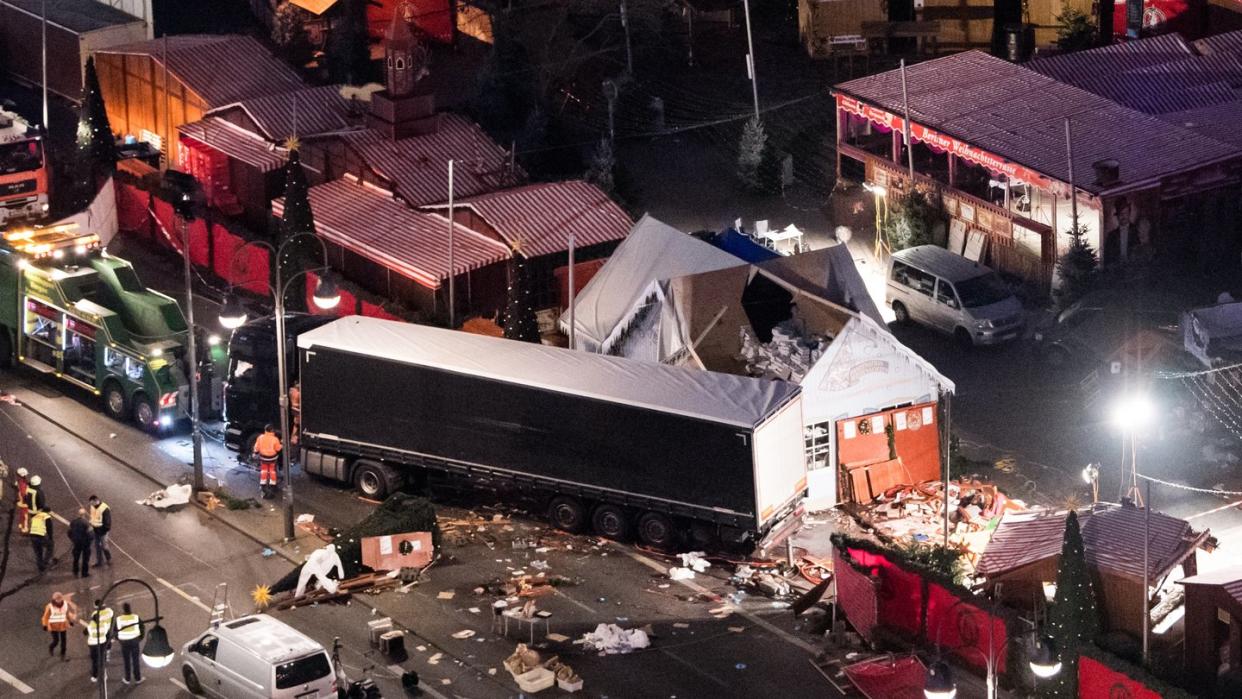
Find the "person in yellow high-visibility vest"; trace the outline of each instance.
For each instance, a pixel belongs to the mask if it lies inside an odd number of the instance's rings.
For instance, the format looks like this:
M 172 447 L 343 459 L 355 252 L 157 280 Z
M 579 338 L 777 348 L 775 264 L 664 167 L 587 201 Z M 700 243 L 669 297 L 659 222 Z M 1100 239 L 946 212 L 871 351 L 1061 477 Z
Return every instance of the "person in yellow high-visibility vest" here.
M 109 543 L 109 535 L 112 525 L 112 518 L 110 507 L 93 494 L 88 497 L 89 515 L 89 523 L 92 529 L 94 537 L 95 561 L 95 567 L 99 569 L 106 562 L 110 567 L 112 558 Z
M 86 636 L 91 658 L 91 682 L 98 682 L 100 668 L 106 661 L 108 638 L 113 618 L 113 611 L 106 607 L 100 607 L 101 602 L 97 600 L 94 608 L 88 616 L 84 632 Z
M 51 514 L 46 511 L 38 511 L 30 515 L 30 528 L 29 535 L 34 553 L 37 569 L 41 573 L 45 571 L 53 561 L 54 545 Z
M 122 613 L 116 617 L 116 638 L 120 641 L 124 666 L 124 674 L 123 683 L 128 685 L 132 681 L 135 685 L 142 682 L 139 646 L 144 633 L 142 622 L 139 616 L 133 613 L 129 603 L 122 603 Z

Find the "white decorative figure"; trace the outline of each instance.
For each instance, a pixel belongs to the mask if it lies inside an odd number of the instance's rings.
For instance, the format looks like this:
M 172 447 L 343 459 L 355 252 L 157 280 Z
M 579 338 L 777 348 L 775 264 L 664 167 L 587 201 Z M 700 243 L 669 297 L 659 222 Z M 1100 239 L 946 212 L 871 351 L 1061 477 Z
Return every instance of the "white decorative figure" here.
M 310 580 L 314 577 L 318 587 L 333 595 L 337 590 L 339 581 L 328 578 L 327 575 L 334 567 L 339 579 L 344 577 L 342 562 L 334 544 L 330 544 L 311 553 L 303 565 L 299 577 L 298 585 L 294 597 L 301 597 L 304 593 Z

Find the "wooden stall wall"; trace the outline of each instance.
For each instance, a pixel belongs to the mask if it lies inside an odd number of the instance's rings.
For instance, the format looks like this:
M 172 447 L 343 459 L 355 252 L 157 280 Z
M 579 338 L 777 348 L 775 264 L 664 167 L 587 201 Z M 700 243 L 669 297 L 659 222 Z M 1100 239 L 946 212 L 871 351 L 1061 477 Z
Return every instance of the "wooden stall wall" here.
M 177 126 L 201 119 L 208 106 L 203 99 L 170 74 L 165 88 L 166 74 L 159 63 L 144 55 L 97 53 L 96 66 L 112 130 L 124 135 L 131 135 L 142 140 L 149 134 L 158 137 L 163 152 L 177 154 L 178 141 Z M 171 151 L 163 146 L 172 145 Z M 170 133 L 173 141 L 169 144 Z

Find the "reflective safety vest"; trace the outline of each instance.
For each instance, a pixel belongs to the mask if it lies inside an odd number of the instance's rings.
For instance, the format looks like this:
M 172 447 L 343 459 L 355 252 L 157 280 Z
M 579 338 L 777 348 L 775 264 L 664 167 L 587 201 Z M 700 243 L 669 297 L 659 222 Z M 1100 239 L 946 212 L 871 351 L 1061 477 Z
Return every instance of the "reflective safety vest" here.
M 31 517 L 30 526 L 30 536 L 46 537 L 47 533 L 47 520 L 51 518 L 47 512 L 37 512 Z
M 94 528 L 102 527 L 104 523 L 103 521 L 104 513 L 110 508 L 107 504 L 102 502 L 97 506 L 91 506 L 90 508 L 89 519 L 90 525 Z
M 139 616 L 135 614 L 123 614 L 116 617 L 117 631 L 117 638 L 122 641 L 137 639 L 141 636 L 141 621 Z
M 255 450 L 261 459 L 270 461 L 275 460 L 282 448 L 281 440 L 273 434 L 265 433 L 258 437 L 255 443 Z
M 113 621 L 114 613 L 111 608 L 105 607 L 98 611 L 98 618 L 101 631 L 106 636 L 110 629 Z M 88 617 L 92 623 L 95 619 L 96 613 L 93 610 Z
M 106 640 L 107 631 L 107 627 L 102 624 L 97 624 L 93 617 L 86 623 L 87 633 L 87 642 L 88 646 L 96 646 L 104 644 Z
M 47 605 L 48 615 L 48 621 L 49 625 L 63 624 L 67 623 L 67 617 L 69 606 L 67 603 L 62 603 L 59 607 L 54 604 L 50 603 Z
M 38 489 L 33 486 L 27 486 L 26 495 L 23 502 L 28 509 L 33 512 L 41 511 L 41 504 L 39 496 Z

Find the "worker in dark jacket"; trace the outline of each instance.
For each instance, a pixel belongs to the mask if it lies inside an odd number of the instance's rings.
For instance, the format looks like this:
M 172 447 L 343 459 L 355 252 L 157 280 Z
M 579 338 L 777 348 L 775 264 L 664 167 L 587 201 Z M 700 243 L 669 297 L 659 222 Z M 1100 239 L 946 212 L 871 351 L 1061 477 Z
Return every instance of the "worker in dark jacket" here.
M 106 559 L 107 564 L 111 565 L 111 554 L 108 537 L 112 524 L 112 518 L 110 507 L 101 501 L 97 495 L 92 494 L 88 499 L 89 511 L 89 522 L 93 532 L 95 556 L 95 568 L 103 565 Z
M 87 517 L 87 512 L 85 508 L 78 508 L 77 517 L 69 524 L 68 536 L 72 544 L 73 564 L 73 571 L 75 576 L 79 575 L 84 578 L 89 576 L 89 572 L 91 553 L 91 546 L 93 542 L 93 532 Z

